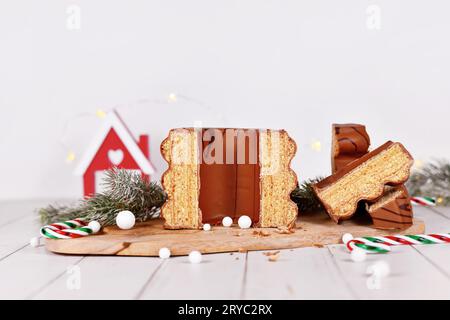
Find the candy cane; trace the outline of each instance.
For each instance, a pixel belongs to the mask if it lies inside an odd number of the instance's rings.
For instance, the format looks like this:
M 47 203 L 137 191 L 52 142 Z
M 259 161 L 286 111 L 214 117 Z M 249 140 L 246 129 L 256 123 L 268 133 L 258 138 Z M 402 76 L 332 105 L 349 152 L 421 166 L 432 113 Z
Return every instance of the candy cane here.
M 435 234 L 430 234 L 426 235 L 422 234 L 416 235 L 396 235 L 368 237 L 362 237 L 353 239 L 347 242 L 347 248 L 351 251 L 357 248 L 361 249 L 369 253 L 386 253 L 391 251 L 391 246 L 404 245 L 415 245 L 438 244 L 450 243 L 450 234 L 437 233 Z
M 40 229 L 40 233 L 43 237 L 51 239 L 66 239 L 77 238 L 89 235 L 94 233 L 93 229 L 87 225 L 87 223 L 82 219 L 79 218 L 63 222 L 50 224 L 45 226 Z
M 432 197 L 411 197 L 411 202 L 413 205 L 424 206 L 436 206 L 436 199 Z

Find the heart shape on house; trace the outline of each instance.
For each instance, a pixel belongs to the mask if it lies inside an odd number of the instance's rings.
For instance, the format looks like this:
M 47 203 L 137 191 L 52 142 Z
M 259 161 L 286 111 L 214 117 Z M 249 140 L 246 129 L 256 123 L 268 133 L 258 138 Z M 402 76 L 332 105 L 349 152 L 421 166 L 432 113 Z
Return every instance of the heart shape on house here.
M 122 150 L 120 149 L 116 149 L 118 150 L 109 150 L 108 153 L 108 158 L 109 160 L 112 164 L 117 166 L 121 164 L 123 160 L 124 156 L 124 154 Z

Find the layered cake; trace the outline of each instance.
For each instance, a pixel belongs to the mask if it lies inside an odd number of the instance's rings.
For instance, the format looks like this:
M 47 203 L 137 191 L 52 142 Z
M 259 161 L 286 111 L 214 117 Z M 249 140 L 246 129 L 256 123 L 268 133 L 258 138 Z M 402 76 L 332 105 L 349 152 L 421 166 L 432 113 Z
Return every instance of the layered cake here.
M 334 174 L 314 185 L 313 190 L 321 202 L 332 219 L 336 222 L 350 218 L 355 213 L 359 201 L 363 200 L 372 201 L 380 198 L 383 194 L 386 186 L 391 186 L 402 185 L 409 177 L 411 168 L 413 164 L 413 158 L 402 144 L 389 141 L 380 147 L 349 163 Z
M 290 194 L 297 184 L 296 174 L 290 169 L 290 163 L 296 152 L 296 144 L 284 130 L 268 130 L 221 128 L 183 128 L 171 130 L 161 146 L 161 152 L 169 166 L 162 178 L 162 185 L 169 197 L 160 212 L 165 221 L 165 227 L 169 229 L 198 229 L 205 223 L 218 224 L 228 215 L 235 221 L 243 214 L 250 217 L 254 226 L 269 227 L 293 226 L 297 216 L 297 206 L 290 199 Z

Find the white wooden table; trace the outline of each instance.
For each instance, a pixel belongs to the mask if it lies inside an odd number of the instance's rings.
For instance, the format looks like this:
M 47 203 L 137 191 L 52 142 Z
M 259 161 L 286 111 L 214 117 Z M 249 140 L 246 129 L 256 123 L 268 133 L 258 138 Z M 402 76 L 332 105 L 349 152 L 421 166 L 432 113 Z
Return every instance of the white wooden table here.
M 384 255 L 370 255 L 366 261 L 359 263 L 352 262 L 348 253 L 343 245 L 334 245 L 322 248 L 307 248 L 282 251 L 279 260 L 271 263 L 261 252 L 205 255 L 202 263 L 197 265 L 190 264 L 186 257 L 171 258 L 163 261 L 158 258 L 136 257 L 76 256 L 59 255 L 47 252 L 44 246 L 34 248 L 29 245 L 29 239 L 38 234 L 39 224 L 35 208 L 44 205 L 50 201 L 0 202 L 0 299 L 450 299 L 450 245 L 396 246 L 391 253 Z M 416 208 L 415 215 L 426 222 L 428 232 L 450 232 L 450 208 Z M 377 286 L 368 285 L 367 268 L 380 260 L 386 261 L 391 271 L 389 276 L 381 279 Z

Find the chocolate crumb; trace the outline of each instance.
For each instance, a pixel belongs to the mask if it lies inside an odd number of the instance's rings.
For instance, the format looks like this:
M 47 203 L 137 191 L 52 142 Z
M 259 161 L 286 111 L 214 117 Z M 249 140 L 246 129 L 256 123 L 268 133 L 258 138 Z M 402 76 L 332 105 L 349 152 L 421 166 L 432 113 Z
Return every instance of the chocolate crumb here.
M 278 227 L 276 231 L 277 233 L 282 234 L 290 234 L 295 232 L 292 228 L 284 227 Z
M 313 246 L 319 248 L 323 248 L 324 246 L 322 244 L 314 243 Z
M 274 251 L 270 252 L 263 252 L 263 255 L 268 256 L 274 256 L 279 254 L 281 252 L 279 251 Z
M 267 231 L 263 230 L 254 230 L 252 234 L 256 236 L 258 236 L 265 237 L 270 235 L 271 234 Z

